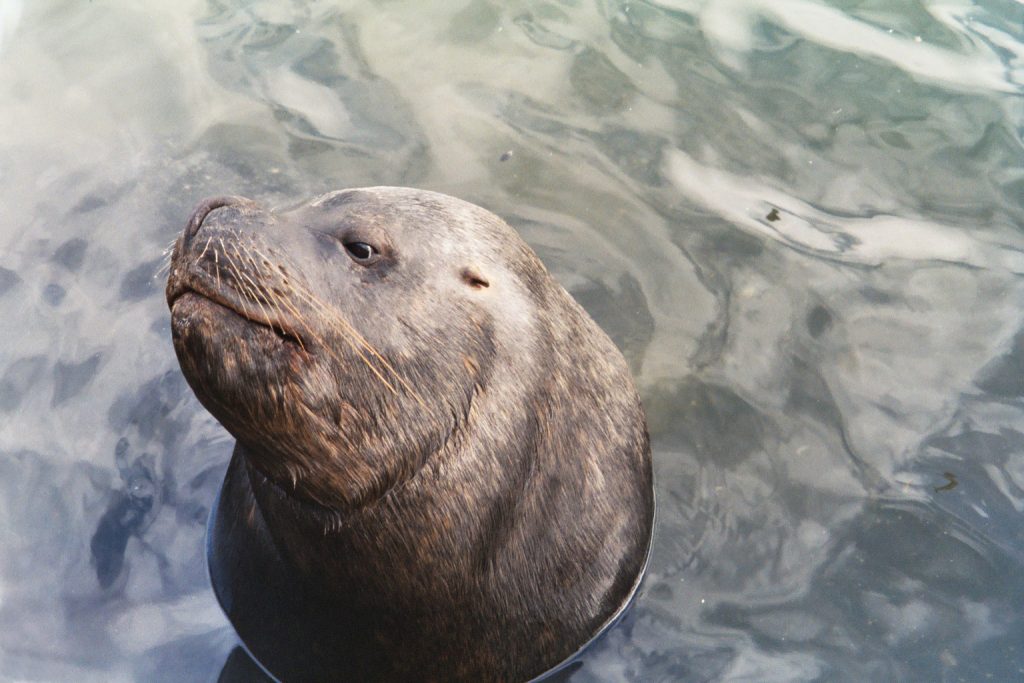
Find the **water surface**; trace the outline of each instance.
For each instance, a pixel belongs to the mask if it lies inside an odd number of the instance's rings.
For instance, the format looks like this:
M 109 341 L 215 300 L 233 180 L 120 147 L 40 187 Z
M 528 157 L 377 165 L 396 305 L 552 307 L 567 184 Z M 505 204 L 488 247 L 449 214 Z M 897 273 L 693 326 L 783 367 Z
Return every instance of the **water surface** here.
M 162 255 L 198 199 L 240 193 L 275 206 L 341 187 L 398 183 L 446 192 L 483 205 L 507 219 L 625 352 L 650 415 L 660 508 L 653 564 L 632 619 L 590 652 L 572 681 L 1014 680 L 1024 675 L 1024 318 L 1024 6 L 1009 0 L 933 2 L 713 0 L 414 3 L 163 0 L 135 7 L 113 2 L 0 0 L 0 601 L 0 678 L 23 681 L 215 681 L 236 642 L 207 585 L 202 545 L 205 520 L 233 442 L 192 396 L 176 367 L 159 271 Z

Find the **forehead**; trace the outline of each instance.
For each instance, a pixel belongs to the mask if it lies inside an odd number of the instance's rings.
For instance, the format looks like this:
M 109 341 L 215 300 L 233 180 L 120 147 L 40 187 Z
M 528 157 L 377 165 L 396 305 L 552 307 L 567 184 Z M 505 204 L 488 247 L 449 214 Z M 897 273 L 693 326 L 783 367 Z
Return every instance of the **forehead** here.
M 421 232 L 425 230 L 441 232 L 452 224 L 445 205 L 428 197 L 423 197 L 414 191 L 406 191 L 402 188 L 365 188 L 363 189 L 341 190 L 323 195 L 297 208 L 281 215 L 300 221 L 309 227 L 324 230 L 349 229 L 358 227 L 383 230 L 394 236 L 410 230 Z
M 292 215 L 309 228 L 332 232 L 356 230 L 379 231 L 393 242 L 399 250 L 412 251 L 429 250 L 433 252 L 460 253 L 472 258 L 492 260 L 518 255 L 525 246 L 516 233 L 494 214 L 468 202 L 434 192 L 396 187 L 372 187 L 334 191 L 321 196 L 284 216 Z

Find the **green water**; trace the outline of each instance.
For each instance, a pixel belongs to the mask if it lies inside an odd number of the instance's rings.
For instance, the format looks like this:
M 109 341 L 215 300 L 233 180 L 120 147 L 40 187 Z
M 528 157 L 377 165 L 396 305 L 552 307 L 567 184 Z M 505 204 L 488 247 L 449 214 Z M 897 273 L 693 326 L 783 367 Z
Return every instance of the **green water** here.
M 1015 2 L 680 0 L 657 2 L 149 2 L 0 0 L 0 597 L 0 680 L 216 680 L 236 641 L 207 587 L 203 550 L 204 520 L 231 450 L 231 440 L 190 395 L 173 358 L 159 269 L 164 248 L 203 196 L 241 193 L 273 206 L 341 187 L 395 183 L 439 190 L 480 204 L 509 220 L 622 349 L 633 367 L 650 418 L 660 507 L 653 564 L 631 620 L 589 651 L 571 681 L 1007 681 L 1024 677 L 1024 541 L 1020 532 L 1024 500 L 1024 6 Z

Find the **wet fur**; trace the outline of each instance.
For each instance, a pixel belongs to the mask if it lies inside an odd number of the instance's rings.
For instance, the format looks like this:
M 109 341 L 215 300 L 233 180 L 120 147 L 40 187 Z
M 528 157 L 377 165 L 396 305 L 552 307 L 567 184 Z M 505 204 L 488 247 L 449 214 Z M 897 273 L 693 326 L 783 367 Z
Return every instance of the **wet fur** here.
M 214 524 L 211 573 L 228 616 L 257 658 L 285 680 L 525 680 L 558 663 L 588 639 L 625 600 L 646 556 L 653 511 L 649 447 L 642 410 L 622 355 L 506 224 L 481 208 L 439 194 L 397 188 L 371 188 L 332 193 L 285 213 L 270 213 L 249 200 L 228 197 L 201 206 L 173 250 L 168 283 L 175 347 L 184 373 L 200 400 L 238 440 Z M 342 244 L 353 237 L 380 245 L 382 259 L 371 267 L 352 262 Z

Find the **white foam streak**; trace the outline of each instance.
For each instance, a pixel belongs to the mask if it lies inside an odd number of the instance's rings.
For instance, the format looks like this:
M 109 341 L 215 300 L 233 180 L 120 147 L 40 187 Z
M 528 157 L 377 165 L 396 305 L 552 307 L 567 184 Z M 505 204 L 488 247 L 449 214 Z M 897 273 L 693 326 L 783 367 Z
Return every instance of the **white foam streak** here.
M 964 231 L 962 226 L 944 225 L 921 218 L 884 215 L 865 217 L 837 217 L 820 210 L 755 178 L 735 175 L 723 170 L 706 166 L 679 150 L 671 150 L 667 155 L 667 172 L 675 187 L 690 199 L 701 204 L 717 215 L 751 232 L 758 233 L 796 248 L 845 262 L 868 265 L 877 265 L 889 259 L 956 262 L 984 268 L 1005 269 L 1015 273 L 1024 273 L 1024 254 L 1002 245 L 983 243 L 976 234 Z M 778 220 L 769 220 L 768 216 L 773 208 L 778 210 Z
M 979 25 L 964 15 L 964 8 L 951 5 L 940 5 L 929 9 L 937 21 L 948 25 L 962 36 L 970 29 L 988 40 L 973 40 L 970 53 L 963 53 L 929 44 L 917 36 L 900 35 L 850 16 L 837 9 L 806 0 L 717 0 L 703 3 L 698 8 L 694 2 L 658 2 L 663 7 L 697 14 L 702 29 L 723 60 L 732 66 L 739 67 L 743 59 L 758 49 L 755 28 L 759 21 L 767 20 L 814 43 L 836 50 L 890 63 L 917 78 L 968 91 L 986 90 L 1009 93 L 1021 93 L 1021 70 L 1018 48 L 1010 52 L 1018 58 L 1008 63 L 995 51 L 1015 42 L 991 27 Z
M 287 67 L 281 67 L 267 73 L 265 80 L 271 100 L 280 105 L 305 117 L 308 123 L 321 135 L 336 139 L 348 139 L 357 133 L 347 109 L 337 94 L 329 88 L 311 81 L 300 76 Z

